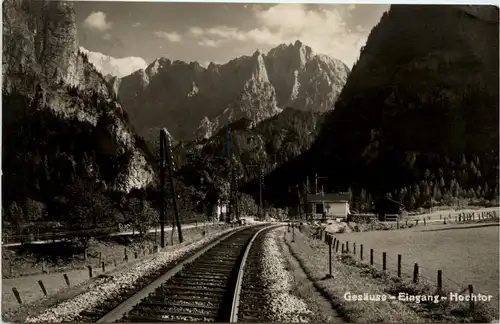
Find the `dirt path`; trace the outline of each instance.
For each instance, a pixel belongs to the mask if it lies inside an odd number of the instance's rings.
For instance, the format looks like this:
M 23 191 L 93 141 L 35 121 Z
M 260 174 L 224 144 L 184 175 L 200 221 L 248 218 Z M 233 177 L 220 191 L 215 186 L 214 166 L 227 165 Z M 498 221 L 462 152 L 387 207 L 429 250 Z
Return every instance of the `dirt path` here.
M 280 246 L 287 263 L 288 270 L 293 275 L 295 284 L 293 288 L 292 293 L 305 301 L 310 309 L 314 314 L 313 322 L 342 323 L 346 322 L 341 318 L 333 307 L 331 301 L 322 295 L 315 286 L 314 282 L 306 274 L 297 259 L 292 255 L 288 246 L 284 234 L 280 240 Z

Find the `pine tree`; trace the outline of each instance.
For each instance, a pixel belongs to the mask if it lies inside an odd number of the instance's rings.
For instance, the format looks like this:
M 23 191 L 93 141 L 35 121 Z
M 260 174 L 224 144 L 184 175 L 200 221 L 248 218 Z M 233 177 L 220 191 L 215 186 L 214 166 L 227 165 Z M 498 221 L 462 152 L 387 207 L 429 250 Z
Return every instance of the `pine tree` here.
M 420 199 L 421 194 L 420 187 L 418 185 L 414 185 L 413 190 L 413 194 L 414 198 L 418 200 L 419 199 Z
M 441 176 L 440 180 L 439 185 L 441 189 L 444 189 L 446 187 L 446 183 L 443 176 L 442 178 Z

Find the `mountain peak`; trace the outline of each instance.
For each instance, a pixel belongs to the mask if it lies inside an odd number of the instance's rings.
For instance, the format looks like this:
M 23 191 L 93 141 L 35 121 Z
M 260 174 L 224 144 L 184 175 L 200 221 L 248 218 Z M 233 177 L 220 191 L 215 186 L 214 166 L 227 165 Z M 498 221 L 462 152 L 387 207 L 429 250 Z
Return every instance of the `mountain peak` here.
M 119 97 L 131 116 L 136 116 L 136 128 L 141 129 L 157 126 L 166 126 L 177 139 L 191 139 L 196 128 L 198 136 L 207 138 L 230 118 L 237 120 L 244 117 L 256 122 L 272 117 L 281 111 L 280 107 L 290 106 L 299 110 L 327 111 L 333 109 L 333 105 L 345 82 L 349 71 L 343 62 L 327 57 L 313 55 L 312 49 L 297 40 L 294 44 L 282 44 L 265 54 L 258 48 L 252 54 L 234 58 L 224 64 L 209 63 L 207 69 L 199 70 L 190 66 L 199 66 L 194 62 L 188 63 L 176 62 L 172 64 L 172 68 L 167 68 L 151 77 L 150 87 L 146 89 L 141 88 L 143 83 L 139 83 L 137 89 L 125 88 L 127 82 L 123 81 Z M 148 70 L 160 69 L 161 64 L 159 60 L 149 65 Z M 156 108 L 146 112 L 142 109 L 145 102 Z
M 252 57 L 255 61 L 254 72 L 253 70 L 252 76 L 254 79 L 259 80 L 263 82 L 267 82 L 269 81 L 267 72 L 264 60 L 264 57 L 262 53 L 257 49 L 255 53 L 254 53 Z
M 108 75 L 115 76 L 121 78 L 125 76 L 129 75 L 136 71 L 140 69 L 144 69 L 148 66 L 145 60 L 139 57 L 131 56 L 129 57 L 117 58 L 98 52 L 91 51 L 85 48 L 80 46 L 79 51 L 86 55 L 90 63 L 92 63 L 96 69 L 104 75 Z

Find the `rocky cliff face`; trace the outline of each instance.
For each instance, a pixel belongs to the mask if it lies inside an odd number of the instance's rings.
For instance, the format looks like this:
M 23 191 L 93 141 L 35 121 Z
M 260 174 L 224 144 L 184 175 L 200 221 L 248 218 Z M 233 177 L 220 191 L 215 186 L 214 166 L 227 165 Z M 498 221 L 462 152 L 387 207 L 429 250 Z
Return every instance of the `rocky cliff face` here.
M 114 177 L 105 181 L 99 171 L 98 165 L 87 165 L 86 170 L 98 181 L 102 180 L 109 186 L 117 190 L 128 191 L 134 188 L 143 188 L 153 180 L 153 170 L 146 161 L 145 153 L 136 147 L 136 137 L 131 129 L 121 106 L 112 99 L 112 92 L 105 79 L 88 61 L 87 56 L 80 52 L 77 44 L 75 16 L 71 1 L 43 1 L 9 0 L 3 2 L 3 98 L 11 104 L 3 107 L 4 125 L 9 130 L 9 124 L 24 123 L 20 118 L 25 118 L 24 124 L 34 120 L 38 123 L 43 123 L 43 119 L 52 114 L 62 125 L 67 122 L 76 123 L 90 130 L 100 128 L 110 136 L 111 155 L 117 157 L 128 157 L 122 163 L 120 172 Z M 22 157 L 16 153 L 4 150 L 4 173 L 16 172 L 5 167 L 13 165 L 6 160 L 22 159 L 25 163 L 30 164 L 31 152 L 24 152 L 28 155 Z M 54 125 L 54 131 L 64 139 L 66 129 Z M 28 136 L 11 130 L 16 133 L 4 132 L 4 138 L 8 142 L 10 136 Z M 76 151 L 64 153 L 72 157 L 74 163 L 79 163 Z M 91 146 L 89 151 L 83 152 L 90 160 L 95 153 Z M 38 152 L 34 155 L 40 154 L 50 156 L 61 152 Z M 69 145 L 78 151 L 78 144 Z M 43 137 L 30 140 L 42 141 Z
M 309 111 L 325 111 L 330 110 L 346 80 L 349 70 L 342 62 L 323 55 L 315 55 L 311 48 L 297 42 L 292 45 L 282 45 L 265 55 L 257 51 L 251 56 L 239 57 L 223 65 L 211 64 L 205 69 L 196 62 L 188 63 L 161 58 L 155 61 L 143 71 L 138 71 L 122 79 L 118 86 L 118 96 L 141 134 L 151 127 L 167 127 L 176 138 L 183 140 L 198 138 L 208 138 L 229 120 L 233 121 L 244 117 L 256 122 L 275 116 L 286 106 Z M 119 82 L 114 80 L 115 86 Z
M 306 46 L 299 41 L 292 45 L 281 45 L 271 50 L 266 57 L 266 65 L 269 72 L 271 82 L 275 86 L 277 94 L 278 100 L 281 106 L 289 106 L 298 109 L 309 111 L 317 111 L 324 112 L 332 109 L 337 98 L 348 76 L 349 70 L 345 64 L 338 60 L 321 54 L 315 55 L 310 47 Z

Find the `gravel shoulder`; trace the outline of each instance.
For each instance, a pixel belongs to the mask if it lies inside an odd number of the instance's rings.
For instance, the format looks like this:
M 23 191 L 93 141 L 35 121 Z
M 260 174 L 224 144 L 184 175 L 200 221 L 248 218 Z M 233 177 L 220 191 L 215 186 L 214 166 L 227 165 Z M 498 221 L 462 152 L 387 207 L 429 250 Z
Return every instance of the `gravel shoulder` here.
M 260 271 L 262 284 L 264 288 L 263 294 L 266 301 L 266 317 L 273 322 L 308 322 L 313 315 L 306 302 L 301 298 L 292 293 L 294 282 L 294 277 L 287 269 L 287 264 L 280 247 L 280 236 L 283 232 L 279 229 L 274 229 L 264 234 L 264 238 L 262 246 L 262 255 Z
M 290 238 L 287 239 L 286 234 L 286 229 L 280 229 L 280 247 L 287 264 L 288 271 L 292 274 L 294 281 L 292 287 L 291 294 L 292 294 L 304 300 L 312 312 L 311 319 L 310 317 L 311 322 L 338 323 L 343 323 L 345 322 L 334 308 L 333 304 L 327 296 L 322 295 L 321 291 L 316 287 L 315 283 L 309 278 L 299 262 L 292 254 L 288 245 Z

